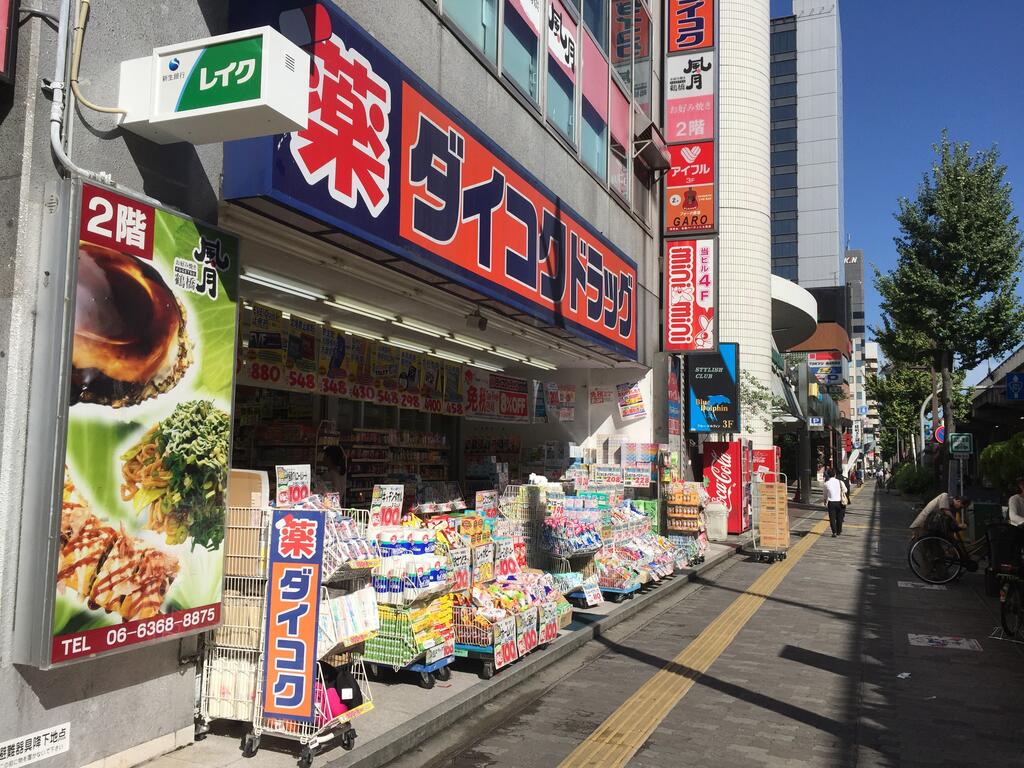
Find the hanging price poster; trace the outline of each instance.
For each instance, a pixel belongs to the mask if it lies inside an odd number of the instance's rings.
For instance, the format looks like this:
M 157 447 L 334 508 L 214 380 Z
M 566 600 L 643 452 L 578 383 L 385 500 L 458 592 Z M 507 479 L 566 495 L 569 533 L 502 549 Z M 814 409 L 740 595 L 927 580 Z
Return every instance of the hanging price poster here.
M 638 383 L 626 383 L 617 385 L 618 406 L 620 415 L 623 420 L 632 420 L 646 417 L 646 409 L 644 403 L 643 396 Z
M 493 628 L 493 643 L 495 663 L 495 669 L 501 669 L 519 658 L 516 639 L 516 620 L 514 616 L 509 616 L 494 623 Z
M 343 379 L 348 376 L 344 365 L 347 348 L 347 337 L 328 325 L 323 325 L 320 329 L 319 364 L 319 373 L 323 376 L 333 379 Z
M 538 607 L 532 606 L 515 615 L 516 625 L 516 645 L 520 658 L 539 645 L 538 627 Z
M 512 538 L 493 538 L 494 552 L 494 565 L 496 576 L 505 577 L 514 575 L 520 571 L 519 564 L 516 558 L 514 543 Z
M 306 319 L 292 315 L 289 321 L 289 329 L 286 362 L 286 368 L 304 372 L 317 372 L 319 363 L 316 346 L 319 333 L 318 324 Z
M 375 485 L 373 489 L 370 511 L 370 529 L 388 526 L 396 526 L 401 524 L 403 508 L 404 492 L 404 484 L 391 484 L 389 485 Z
M 279 465 L 275 466 L 276 490 L 275 497 L 277 506 L 282 507 L 289 506 L 300 503 L 310 496 L 311 484 L 311 466 L 307 465 Z
M 248 359 L 283 365 L 285 361 L 286 338 L 283 329 L 283 319 L 280 311 L 255 304 L 250 314 L 248 344 Z
M 519 422 L 525 423 L 529 421 L 528 395 L 529 391 L 529 384 L 527 380 L 505 375 L 490 373 L 466 367 L 465 371 L 466 393 L 466 406 L 465 413 L 467 417 L 482 420 Z
M 621 465 L 601 464 L 595 464 L 591 466 L 591 482 L 595 485 L 613 485 L 622 484 L 623 480 L 623 469 Z
M 652 466 L 650 463 L 638 462 L 634 462 L 626 465 L 623 469 L 623 483 L 625 487 L 644 488 L 649 488 L 652 481 Z
M 539 620 L 539 644 L 543 645 L 552 642 L 557 639 L 558 633 L 558 620 L 557 607 L 555 602 L 545 602 L 540 605 Z
M 595 386 L 590 388 L 589 399 L 590 405 L 602 405 L 615 402 L 615 391 L 613 388 L 604 386 Z
M 495 490 L 476 491 L 475 504 L 475 510 L 479 516 L 489 519 L 495 519 L 498 515 L 498 492 Z
M 453 572 L 453 578 L 452 591 L 457 592 L 463 592 L 468 590 L 471 585 L 470 580 L 471 576 L 470 557 L 470 550 L 466 547 L 456 547 L 449 550 L 449 555 L 451 560 Z

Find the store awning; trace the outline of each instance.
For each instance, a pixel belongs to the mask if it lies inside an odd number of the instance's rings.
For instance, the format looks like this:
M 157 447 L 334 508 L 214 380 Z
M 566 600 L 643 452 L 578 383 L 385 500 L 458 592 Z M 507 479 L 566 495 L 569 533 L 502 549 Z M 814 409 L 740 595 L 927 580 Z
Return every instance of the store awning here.
M 796 428 L 806 420 L 792 387 L 782 376 L 776 373 L 772 378 L 772 392 L 774 404 L 773 415 L 773 422 L 777 431 L 786 431 Z

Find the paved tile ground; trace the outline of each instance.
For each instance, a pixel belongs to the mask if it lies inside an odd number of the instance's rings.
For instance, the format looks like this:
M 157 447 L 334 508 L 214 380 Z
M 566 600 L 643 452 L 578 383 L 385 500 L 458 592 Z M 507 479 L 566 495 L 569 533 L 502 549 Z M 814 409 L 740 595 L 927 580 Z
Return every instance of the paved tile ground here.
M 914 515 L 910 503 L 867 486 L 852 503 L 842 537 L 819 539 L 712 666 L 664 720 L 629 764 L 637 768 L 829 766 L 883 767 L 1024 765 L 1024 697 L 1024 646 L 988 639 L 998 620 L 998 600 L 984 596 L 981 574 L 969 574 L 945 591 L 900 588 L 898 581 L 915 581 L 906 564 L 907 525 Z M 394 767 L 440 765 L 462 768 L 509 766 L 556 766 L 652 674 L 665 665 L 767 567 L 739 557 L 711 574 L 701 588 L 621 638 L 600 638 L 607 650 L 560 680 L 553 676 L 546 691 L 529 701 L 516 700 L 484 729 L 467 724 L 463 747 L 450 748 L 445 757 L 431 760 L 431 743 L 397 763 Z M 982 652 L 909 646 L 909 633 L 967 637 L 980 641 Z M 807 530 L 820 512 L 794 521 L 794 530 Z

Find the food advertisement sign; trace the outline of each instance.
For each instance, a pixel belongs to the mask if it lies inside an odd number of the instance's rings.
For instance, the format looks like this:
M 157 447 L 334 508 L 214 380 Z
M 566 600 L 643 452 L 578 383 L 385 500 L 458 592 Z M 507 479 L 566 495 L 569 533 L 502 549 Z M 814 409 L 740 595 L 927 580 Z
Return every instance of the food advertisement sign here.
M 712 351 L 718 344 L 717 319 L 717 259 L 714 239 L 666 241 L 665 246 L 665 351 L 673 352 Z
M 669 143 L 711 140 L 715 135 L 715 104 L 714 100 L 715 78 L 715 57 L 712 50 L 693 54 L 668 57 L 666 61 L 667 76 L 666 97 L 666 139 Z
M 265 634 L 266 644 L 263 661 L 262 709 L 264 716 L 309 723 L 314 721 L 317 660 L 317 636 L 324 535 L 323 512 L 316 510 L 273 510 L 268 565 L 267 597 Z
M 503 149 L 440 96 L 334 4 L 278 0 L 252 0 L 232 3 L 231 26 L 240 30 L 270 24 L 311 54 L 308 127 L 294 133 L 226 143 L 225 148 L 225 199 L 263 198 L 317 220 L 319 226 L 352 236 L 519 311 L 635 360 L 637 356 L 637 268 L 635 262 Z M 571 80 L 579 73 L 576 23 L 567 9 L 553 0 L 548 4 L 547 39 L 553 62 L 548 72 Z
M 238 243 L 234 236 L 97 185 L 83 184 L 81 193 L 67 435 L 50 662 L 55 664 L 105 654 L 145 642 L 197 632 L 217 624 L 220 616 L 226 488 L 229 463 L 233 364 L 235 358 Z
M 673 233 L 710 231 L 715 229 L 715 142 L 707 142 L 683 144 L 669 146 L 671 168 L 666 177 L 665 214 L 666 232 Z
M 692 353 L 687 356 L 688 378 L 688 431 L 701 433 L 740 433 L 739 372 L 739 345 L 734 343 L 721 343 L 717 351 Z

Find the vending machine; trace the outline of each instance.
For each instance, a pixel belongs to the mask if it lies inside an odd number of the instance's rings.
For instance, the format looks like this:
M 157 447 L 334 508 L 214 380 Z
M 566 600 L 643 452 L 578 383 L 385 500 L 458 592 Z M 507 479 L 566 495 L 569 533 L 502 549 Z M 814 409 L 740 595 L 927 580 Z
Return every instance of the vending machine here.
M 753 463 L 752 441 L 745 439 L 726 442 L 704 442 L 703 447 L 703 476 L 707 486 L 707 490 L 712 499 L 720 502 L 726 507 L 728 514 L 728 534 L 739 534 L 751 529 L 751 514 L 752 500 L 750 487 Z
M 752 473 L 755 477 L 760 474 L 765 475 L 764 480 L 767 482 L 782 482 L 778 474 L 781 470 L 781 447 L 777 446 L 767 449 L 753 449 L 753 458 Z

